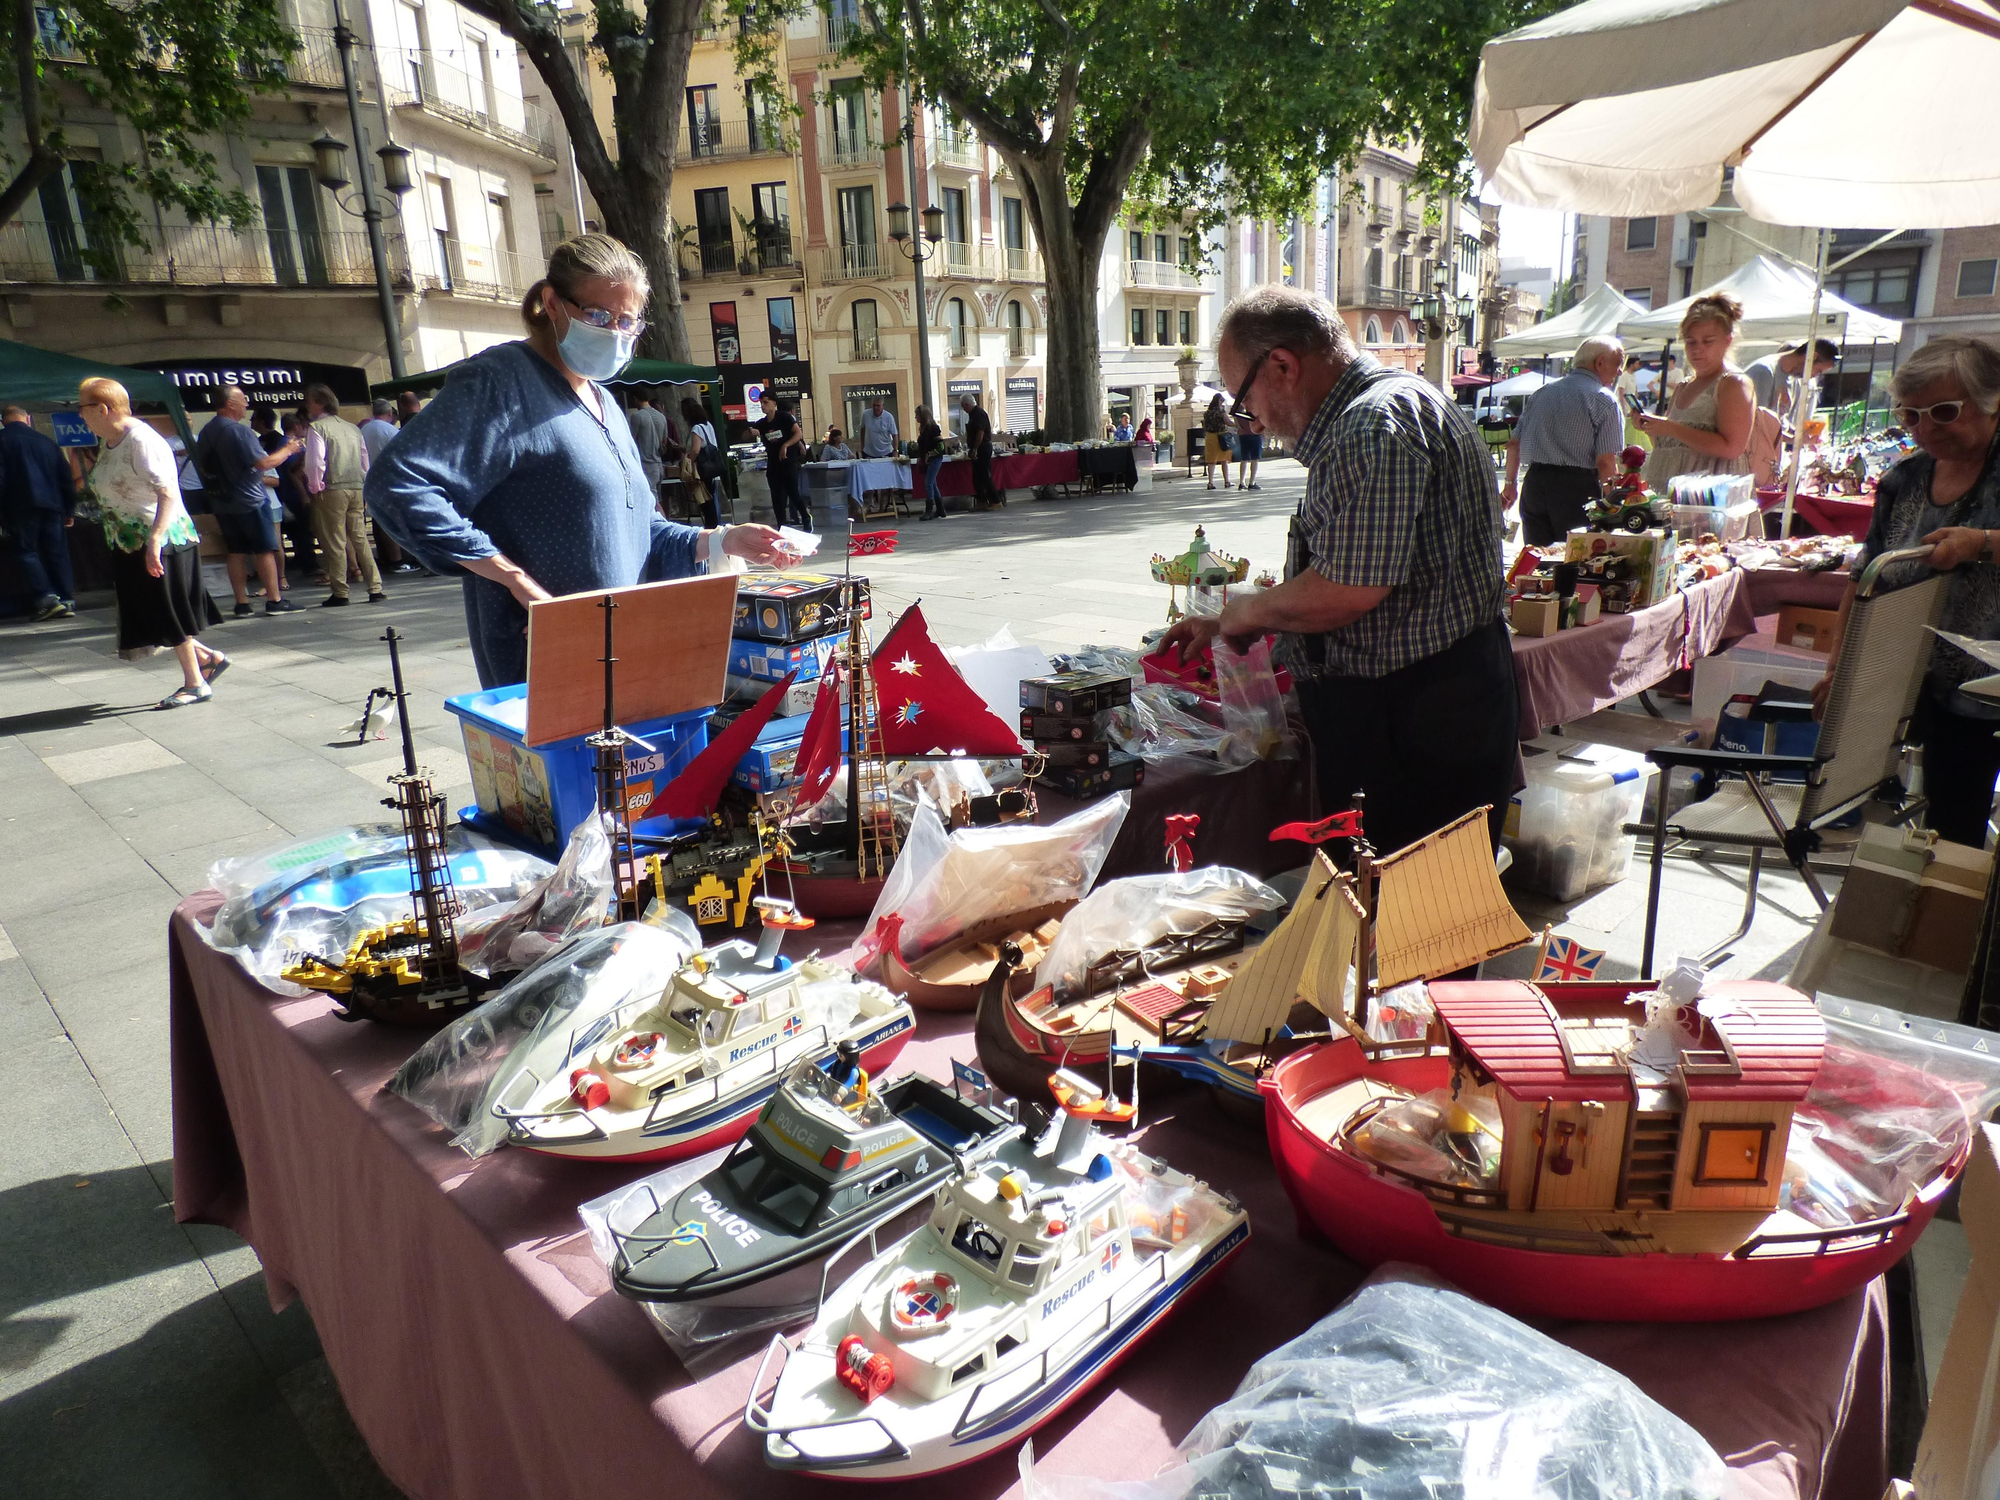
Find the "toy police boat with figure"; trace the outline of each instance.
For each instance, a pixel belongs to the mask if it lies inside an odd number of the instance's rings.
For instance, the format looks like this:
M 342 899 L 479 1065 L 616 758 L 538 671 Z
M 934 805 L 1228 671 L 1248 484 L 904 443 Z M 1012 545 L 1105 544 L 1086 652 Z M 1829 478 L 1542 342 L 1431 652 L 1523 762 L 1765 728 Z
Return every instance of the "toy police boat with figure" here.
M 767 1462 L 778 1468 L 851 1478 L 890 1479 L 930 1474 L 966 1464 L 1019 1440 L 1057 1415 L 1218 1271 L 1249 1237 L 1247 1215 L 1234 1199 L 1094 1130 L 1092 1105 L 1101 1096 L 1085 1079 L 1063 1075 L 1060 1116 L 1037 1140 L 1015 1139 L 938 1192 L 928 1223 L 826 1295 L 811 1328 L 793 1345 L 779 1335 L 767 1351 L 745 1408 L 745 1424 L 762 1438 Z M 774 1386 L 766 1390 L 772 1364 L 781 1360 Z
M 563 1071 L 545 1078 L 528 1069 L 493 1110 L 509 1124 L 509 1143 L 545 1153 L 600 1160 L 675 1160 L 728 1143 L 742 1135 L 797 1061 L 831 1062 L 842 1043 L 853 1043 L 861 1066 L 875 1073 L 894 1061 L 915 1025 L 910 1007 L 881 986 L 811 958 L 794 965 L 776 953 L 784 928 L 773 921 L 756 946 L 735 938 L 690 957 L 658 998 L 630 1008 L 585 1051 L 573 1052 Z
M 977 1074 L 958 1065 L 951 1088 L 916 1073 L 874 1087 L 853 1043 L 843 1043 L 831 1063 L 796 1062 L 747 1134 L 724 1161 L 628 1232 L 615 1234 L 614 1286 L 625 1295 L 648 1303 L 699 1300 L 726 1304 L 749 1292 L 758 1304 L 810 1301 L 819 1285 L 818 1260 L 848 1241 L 890 1222 L 1021 1131 L 1013 1104 L 998 1105 Z M 782 1285 L 794 1268 L 806 1268 L 808 1278 L 795 1290 Z

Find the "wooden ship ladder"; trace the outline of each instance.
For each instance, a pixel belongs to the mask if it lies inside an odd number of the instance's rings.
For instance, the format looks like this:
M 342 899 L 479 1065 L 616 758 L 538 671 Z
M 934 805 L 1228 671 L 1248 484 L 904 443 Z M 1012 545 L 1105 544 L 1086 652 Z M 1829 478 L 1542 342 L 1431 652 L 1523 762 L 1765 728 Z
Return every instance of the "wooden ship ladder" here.
M 858 880 L 885 877 L 900 850 L 890 802 L 886 759 L 880 727 L 880 709 L 864 621 L 849 597 L 850 617 L 848 634 L 841 651 L 848 694 L 849 771 L 848 786 L 850 846 Z

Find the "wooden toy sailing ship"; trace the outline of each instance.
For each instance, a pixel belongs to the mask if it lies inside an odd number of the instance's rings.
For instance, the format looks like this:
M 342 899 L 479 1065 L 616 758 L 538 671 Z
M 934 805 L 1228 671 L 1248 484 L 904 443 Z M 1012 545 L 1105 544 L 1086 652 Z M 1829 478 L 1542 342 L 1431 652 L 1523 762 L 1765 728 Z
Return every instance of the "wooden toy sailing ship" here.
M 875 1480 L 923 1475 L 966 1464 L 1024 1437 L 1058 1414 L 1219 1271 L 1250 1235 L 1247 1216 L 1236 1200 L 1095 1130 L 1103 1097 L 1084 1080 L 1065 1075 L 1055 1080 L 1060 1116 L 1038 1139 L 1012 1138 L 982 1161 L 961 1167 L 937 1194 L 928 1222 L 823 1297 L 812 1327 L 794 1343 L 775 1338 L 752 1385 L 744 1417 L 774 1468 Z M 765 1390 L 772 1363 L 783 1357 L 773 1386 Z
M 846 637 L 824 675 L 798 751 L 795 807 L 801 815 L 818 805 L 846 762 L 846 816 L 815 826 L 796 815 L 785 830 L 785 852 L 771 863 L 770 875 L 805 912 L 822 917 L 865 916 L 873 907 L 901 845 L 889 796 L 889 762 L 966 756 L 1019 757 L 1024 751 L 1016 732 L 992 712 L 931 638 L 919 605 L 910 606 L 872 652 L 860 610 L 850 608 Z
M 445 844 L 443 795 L 435 791 L 431 772 L 417 763 L 406 692 L 401 674 L 398 632 L 391 626 L 383 637 L 389 648 L 395 709 L 401 732 L 403 771 L 388 778 L 396 794 L 383 802 L 400 813 L 408 855 L 412 914 L 359 932 L 341 959 L 305 952 L 281 973 L 286 981 L 337 997 L 342 1020 L 370 1019 L 398 1025 L 434 1027 L 479 1001 L 488 982 L 461 966 L 456 929 L 461 904 L 455 892 Z
M 1033 966 L 1045 955 L 1064 916 L 1076 903 L 1065 900 L 976 923 L 948 942 L 906 962 L 899 947 L 902 920 L 897 914 L 884 918 L 879 950 L 883 982 L 920 1009 L 961 1012 L 975 1009 L 981 989 L 1001 955 L 1002 944 L 1012 943 L 1022 956 L 1010 982 L 1014 995 L 1025 994 L 1032 983 Z

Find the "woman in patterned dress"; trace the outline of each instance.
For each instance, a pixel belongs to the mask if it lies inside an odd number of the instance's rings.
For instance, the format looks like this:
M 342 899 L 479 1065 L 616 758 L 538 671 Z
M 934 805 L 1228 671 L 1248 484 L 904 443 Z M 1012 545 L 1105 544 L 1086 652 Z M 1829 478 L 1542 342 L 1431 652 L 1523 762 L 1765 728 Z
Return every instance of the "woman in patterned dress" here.
M 79 395 L 82 418 L 103 446 L 88 481 L 111 553 L 118 612 L 119 656 L 134 661 L 166 648 L 175 652 L 184 673 L 184 685 L 157 704 L 161 710 L 209 701 L 212 682 L 229 666 L 229 658 L 199 641 L 198 630 L 221 623 L 221 616 L 201 581 L 198 538 L 181 500 L 175 455 L 165 439 L 132 415 L 128 391 L 115 380 L 99 377 L 83 380 Z

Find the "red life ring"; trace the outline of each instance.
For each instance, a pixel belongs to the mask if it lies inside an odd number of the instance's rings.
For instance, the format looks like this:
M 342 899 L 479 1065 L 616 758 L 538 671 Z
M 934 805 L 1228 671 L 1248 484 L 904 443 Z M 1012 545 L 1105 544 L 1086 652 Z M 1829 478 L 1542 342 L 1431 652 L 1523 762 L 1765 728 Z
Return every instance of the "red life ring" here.
M 625 1068 L 642 1066 L 652 1061 L 663 1038 L 659 1032 L 634 1033 L 625 1039 L 615 1049 L 612 1061 L 614 1066 Z
M 955 1310 L 958 1284 L 952 1276 L 942 1271 L 910 1278 L 895 1288 L 890 1297 L 890 1315 L 893 1328 L 899 1333 L 933 1332 L 944 1327 Z

